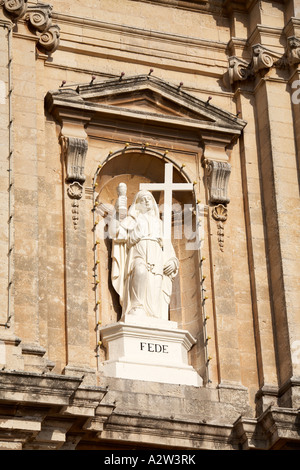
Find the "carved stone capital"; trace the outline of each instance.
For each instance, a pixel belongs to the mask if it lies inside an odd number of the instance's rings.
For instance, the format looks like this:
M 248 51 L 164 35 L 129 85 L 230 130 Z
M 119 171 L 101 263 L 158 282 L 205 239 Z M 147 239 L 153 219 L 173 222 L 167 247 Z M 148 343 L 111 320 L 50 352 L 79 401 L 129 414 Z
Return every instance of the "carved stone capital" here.
M 58 48 L 60 36 L 60 29 L 58 25 L 53 25 L 51 16 L 53 7 L 50 4 L 39 3 L 36 5 L 28 7 L 27 12 L 25 18 L 28 22 L 29 28 L 33 29 L 39 39 L 38 41 L 38 45 L 42 50 L 47 52 L 52 53 Z
M 63 154 L 66 166 L 66 171 L 67 173 L 66 178 L 68 182 L 72 182 L 76 181 L 80 183 L 84 183 L 85 179 L 84 171 L 85 165 L 85 161 L 88 148 L 87 140 L 79 138 L 70 137 L 62 136 L 60 140 Z
M 232 84 L 237 81 L 242 81 L 247 79 L 251 73 L 250 64 L 244 60 L 234 56 L 228 58 L 229 65 L 228 70 L 224 76 L 224 81 L 227 86 Z
M 223 162 L 210 160 L 206 160 L 206 172 L 208 181 L 208 185 L 209 193 L 210 203 L 215 204 L 226 204 L 230 202 L 230 200 L 227 193 L 228 189 L 228 185 L 231 172 L 231 165 L 227 162 Z
M 3 6 L 4 10 L 15 20 L 23 18 L 27 22 L 29 30 L 38 37 L 38 46 L 43 52 L 52 53 L 56 50 L 59 44 L 60 34 L 60 29 L 58 25 L 53 25 L 51 16 L 53 7 L 51 5 L 44 3 L 38 3 L 35 5 L 28 5 L 27 0 L 0 0 L 0 6 Z
M 39 4 L 33 6 L 29 6 L 25 18 L 34 29 L 42 32 L 48 29 L 52 25 L 51 15 L 53 7 L 48 4 L 37 3 Z
M 300 63 L 300 39 L 294 36 L 292 36 L 287 39 L 287 58 L 289 65 L 293 65 L 298 64 Z
M 253 57 L 252 64 L 253 62 L 253 70 L 255 73 L 262 69 L 268 69 L 273 67 L 282 57 L 281 55 L 273 51 L 271 51 L 266 48 L 260 44 L 257 44 L 252 47 Z
M 288 52 L 282 55 L 276 52 L 270 50 L 259 44 L 252 46 L 252 59 L 249 63 L 246 61 L 235 56 L 229 57 L 228 61 L 229 63 L 228 69 L 223 78 L 224 84 L 229 88 L 234 82 L 247 80 L 255 77 L 255 74 L 261 70 L 268 69 L 273 67 L 280 68 L 284 68 L 291 64 L 298 63 L 300 62 L 300 45 L 299 47 L 300 40 L 294 37 L 288 38 Z
M 4 10 L 15 19 L 17 19 L 21 17 L 25 14 L 28 7 L 28 0 L 0 0 L 0 6 L 3 6 Z
M 39 34 L 39 41 L 38 43 L 40 47 L 48 52 L 52 53 L 55 52 L 59 45 L 60 35 L 60 29 L 58 25 L 51 25 L 48 29 Z

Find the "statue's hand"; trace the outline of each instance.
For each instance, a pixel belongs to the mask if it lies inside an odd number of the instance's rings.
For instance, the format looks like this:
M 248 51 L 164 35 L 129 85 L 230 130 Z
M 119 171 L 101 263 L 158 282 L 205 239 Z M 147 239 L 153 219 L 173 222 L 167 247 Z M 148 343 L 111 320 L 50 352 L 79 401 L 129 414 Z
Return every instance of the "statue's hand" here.
M 165 275 L 169 276 L 174 272 L 176 271 L 177 267 L 177 266 L 174 260 L 170 260 L 165 264 L 164 269 L 163 271 Z

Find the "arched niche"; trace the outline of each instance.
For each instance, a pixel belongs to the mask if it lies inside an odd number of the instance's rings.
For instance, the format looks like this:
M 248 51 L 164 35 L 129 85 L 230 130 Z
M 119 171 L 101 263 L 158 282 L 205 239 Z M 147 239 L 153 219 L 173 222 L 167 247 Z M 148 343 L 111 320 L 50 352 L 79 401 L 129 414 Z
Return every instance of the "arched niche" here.
M 121 181 L 127 184 L 128 207 L 133 200 L 134 196 L 139 190 L 141 183 L 160 183 L 164 182 L 165 165 L 167 161 L 163 155 L 154 155 L 144 150 L 134 150 L 126 152 L 117 152 L 115 156 L 108 159 L 98 172 L 95 180 L 96 186 L 95 200 L 100 208 L 98 215 L 99 222 L 97 232 L 96 257 L 98 261 L 97 266 L 99 305 L 99 318 L 103 326 L 120 321 L 121 311 L 118 296 L 111 283 L 111 241 L 106 234 L 107 229 L 105 216 L 101 208 L 105 206 L 114 207 L 117 197 L 117 187 Z M 186 329 L 196 338 L 197 342 L 190 352 L 191 365 L 203 376 L 205 370 L 202 305 L 201 294 L 201 283 L 199 265 L 199 250 L 190 248 L 188 236 L 195 231 L 196 222 L 193 210 L 195 206 L 194 191 L 178 191 L 173 193 L 173 204 L 174 210 L 172 220 L 172 242 L 180 264 L 179 273 L 173 282 L 172 295 L 169 312 L 169 320 L 177 322 L 179 328 Z M 174 183 L 188 183 L 187 175 L 174 164 L 173 179 Z M 152 191 L 159 208 L 163 209 L 164 197 L 163 191 Z M 190 225 L 189 229 L 184 228 L 184 221 Z

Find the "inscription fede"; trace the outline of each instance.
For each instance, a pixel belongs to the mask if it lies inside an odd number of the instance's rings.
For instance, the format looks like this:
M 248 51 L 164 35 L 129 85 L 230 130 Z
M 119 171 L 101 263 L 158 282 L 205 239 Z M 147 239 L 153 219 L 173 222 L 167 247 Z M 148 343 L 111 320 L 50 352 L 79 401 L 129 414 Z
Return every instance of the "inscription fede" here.
M 157 343 L 153 343 L 141 342 L 140 345 L 140 350 L 142 351 L 146 351 L 150 352 L 159 353 L 168 354 L 168 345 L 162 345 Z

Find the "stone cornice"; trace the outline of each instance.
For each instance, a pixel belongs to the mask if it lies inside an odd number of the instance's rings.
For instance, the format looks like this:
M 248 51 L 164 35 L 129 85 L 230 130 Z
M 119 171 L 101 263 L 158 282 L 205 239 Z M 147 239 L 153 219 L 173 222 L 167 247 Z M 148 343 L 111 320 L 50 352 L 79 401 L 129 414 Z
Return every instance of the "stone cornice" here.
M 186 36 L 178 34 L 174 34 L 152 29 L 149 30 L 127 25 L 121 24 L 104 22 L 96 19 L 86 18 L 56 12 L 52 14 L 52 19 L 59 21 L 61 23 L 74 24 L 83 25 L 88 28 L 97 28 L 95 29 L 122 34 L 129 34 L 132 36 L 141 37 L 141 35 L 153 39 L 168 41 L 176 43 L 181 43 L 190 47 L 193 46 L 202 46 L 206 48 L 218 49 L 225 51 L 227 47 L 227 43 L 225 42 L 199 38 L 191 36 Z
M 223 8 L 229 13 L 233 12 L 234 11 L 238 11 L 247 12 L 251 10 L 251 9 L 255 4 L 257 0 L 224 0 L 223 4 Z
M 219 13 L 222 1 L 223 0 L 131 0 L 135 2 L 136 1 L 158 5 L 180 9 L 194 11 L 209 12 L 209 13 L 217 11 Z
M 282 408 L 270 406 L 258 418 L 250 419 L 241 417 L 235 422 L 233 427 L 234 429 L 233 434 L 239 443 L 242 450 L 258 449 L 265 450 L 271 449 L 281 441 L 284 443 L 287 440 L 297 439 L 299 436 L 299 411 L 296 409 L 286 408 Z
M 255 449 L 268 450 L 299 439 L 299 409 L 273 406 L 269 407 L 255 418 L 244 414 L 234 422 L 222 419 L 219 423 L 202 421 L 197 417 L 184 419 L 180 416 L 157 416 L 135 411 L 125 410 L 121 400 L 117 407 L 116 392 L 109 387 L 85 386 L 81 377 L 4 370 L 0 371 L 1 441 L 12 442 L 12 433 L 20 449 L 75 450 L 80 441 L 94 445 L 105 444 L 106 439 L 113 442 L 132 442 L 132 436 L 137 435 L 144 444 L 156 442 L 167 447 L 170 445 L 170 438 L 175 439 L 184 448 L 195 450 L 195 446 L 200 449 Z M 123 398 L 120 391 L 118 397 Z
M 41 374 L 19 371 L 0 371 L 0 397 L 1 409 L 0 413 L 1 429 L 1 439 L 10 442 L 12 429 L 14 429 L 14 438 L 19 444 L 19 448 L 26 449 L 35 449 L 35 445 L 40 449 L 57 449 L 73 450 L 79 441 L 87 433 L 95 438 L 98 432 L 102 431 L 105 424 L 116 406 L 101 403 L 107 392 L 107 388 L 83 386 L 83 377 L 79 377 L 49 374 Z M 75 440 L 67 434 L 72 425 L 76 425 L 78 421 L 82 424 L 81 430 Z M 17 411 L 23 404 L 27 409 L 27 413 L 23 414 Z
M 192 30 L 182 34 L 174 32 L 160 30 L 158 23 L 156 28 L 143 28 L 110 22 L 106 22 L 99 19 L 86 18 L 76 15 L 54 12 L 52 16 L 53 21 L 58 22 L 62 29 L 60 45 L 60 51 L 83 55 L 90 55 L 106 60 L 107 56 L 113 57 L 120 62 L 132 62 L 136 60 L 148 68 L 151 56 L 151 66 L 160 68 L 163 62 L 165 70 L 175 70 L 176 72 L 193 73 L 197 70 L 198 74 L 202 73 L 207 76 L 219 79 L 226 69 L 226 56 L 227 42 L 217 40 L 217 38 L 207 39 L 199 38 Z M 122 40 L 122 48 L 118 47 L 120 36 Z M 81 42 L 76 39 L 80 34 Z M 145 50 L 145 39 L 147 43 Z M 206 53 L 211 50 L 211 54 Z M 132 46 L 134 38 L 134 47 Z
M 234 11 L 245 12 L 249 12 L 258 0 L 190 0 L 131 0 L 136 2 L 136 1 L 169 7 L 188 10 L 193 11 L 200 11 L 203 13 L 211 13 L 215 12 L 220 13 L 221 8 L 223 12 L 229 14 Z
M 14 22 L 25 21 L 30 32 L 35 35 L 37 42 L 37 46 L 42 52 L 53 53 L 58 48 L 60 35 L 60 30 L 59 26 L 52 23 L 52 6 L 45 3 L 38 3 L 35 5 L 29 5 L 27 0 L 0 0 L 0 6 L 2 6 L 4 11 Z

